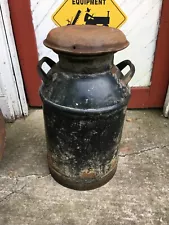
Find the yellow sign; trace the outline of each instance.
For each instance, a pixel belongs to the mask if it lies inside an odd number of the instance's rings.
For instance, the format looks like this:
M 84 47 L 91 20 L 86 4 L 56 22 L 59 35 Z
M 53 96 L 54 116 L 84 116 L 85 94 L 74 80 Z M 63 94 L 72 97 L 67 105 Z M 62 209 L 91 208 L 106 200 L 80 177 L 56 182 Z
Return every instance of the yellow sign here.
M 72 24 L 73 25 L 77 24 L 78 25 L 87 24 L 103 26 L 108 26 L 116 28 L 118 28 L 126 22 L 127 18 L 123 11 L 120 8 L 115 2 L 114 0 L 65 0 L 61 6 L 55 12 L 52 17 L 52 19 L 57 26 L 63 26 Z

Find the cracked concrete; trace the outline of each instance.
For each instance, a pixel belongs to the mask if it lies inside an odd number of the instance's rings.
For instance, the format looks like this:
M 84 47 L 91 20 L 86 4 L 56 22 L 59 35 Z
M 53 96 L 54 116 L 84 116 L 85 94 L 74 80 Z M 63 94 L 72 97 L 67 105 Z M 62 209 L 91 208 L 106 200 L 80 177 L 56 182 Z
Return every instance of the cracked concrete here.
M 169 181 L 168 177 L 169 171 L 169 140 L 168 136 L 169 120 L 164 118 L 161 110 L 151 110 L 129 111 L 128 110 L 120 150 L 120 155 L 118 169 L 113 179 L 103 187 L 95 190 L 82 192 L 78 191 L 74 191 L 63 187 L 53 180 L 49 173 L 46 160 L 46 152 L 45 139 L 42 110 L 31 110 L 28 118 L 16 121 L 14 124 L 7 124 L 7 144 L 5 154 L 3 160 L 0 164 L 0 225 L 100 225 L 157 225 L 169 225 Z
M 161 146 L 153 146 L 148 148 L 142 149 L 138 151 L 126 154 L 122 153 L 124 154 L 120 154 L 119 152 L 119 157 L 124 157 L 132 155 L 138 155 L 142 153 L 154 150 L 159 149 L 163 149 L 164 148 L 168 150 L 169 145 L 163 145 Z M 124 149 L 121 149 L 121 151 L 124 151 Z M 128 148 L 127 149 L 128 151 Z

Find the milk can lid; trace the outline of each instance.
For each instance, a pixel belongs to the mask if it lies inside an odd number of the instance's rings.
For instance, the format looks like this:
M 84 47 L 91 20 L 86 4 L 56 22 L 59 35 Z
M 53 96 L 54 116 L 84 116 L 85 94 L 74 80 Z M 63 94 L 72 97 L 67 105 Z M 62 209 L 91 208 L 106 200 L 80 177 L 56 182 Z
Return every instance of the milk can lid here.
M 110 27 L 105 26 L 89 25 L 67 25 L 69 26 L 65 26 L 52 29 L 47 36 L 47 37 L 44 41 L 44 45 L 49 48 L 53 50 L 57 53 L 61 52 L 65 53 L 87 55 L 91 55 L 104 53 L 111 52 L 116 52 L 121 50 L 127 47 L 129 44 L 123 32 L 118 29 Z

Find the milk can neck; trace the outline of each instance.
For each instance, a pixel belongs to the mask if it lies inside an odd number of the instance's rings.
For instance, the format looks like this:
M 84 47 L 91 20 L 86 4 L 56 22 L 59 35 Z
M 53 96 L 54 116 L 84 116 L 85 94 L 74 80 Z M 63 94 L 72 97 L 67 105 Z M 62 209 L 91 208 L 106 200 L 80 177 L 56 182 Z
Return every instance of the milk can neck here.
M 112 68 L 112 63 L 114 59 L 114 53 L 105 53 L 107 54 L 95 55 L 77 55 L 63 54 L 59 54 L 59 66 L 66 72 L 77 73 L 84 74 L 88 74 L 108 71 L 109 70 Z

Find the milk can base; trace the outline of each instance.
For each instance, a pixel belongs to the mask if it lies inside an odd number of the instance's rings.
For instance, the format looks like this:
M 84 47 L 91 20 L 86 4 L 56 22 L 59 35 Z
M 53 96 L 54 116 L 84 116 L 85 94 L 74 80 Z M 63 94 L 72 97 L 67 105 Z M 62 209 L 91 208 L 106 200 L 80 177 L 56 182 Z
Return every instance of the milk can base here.
M 116 164 L 112 170 L 110 171 L 104 176 L 98 179 L 94 179 L 91 181 L 86 181 L 82 182 L 82 180 L 77 181 L 77 178 L 76 181 L 72 179 L 65 176 L 64 176 L 54 169 L 49 165 L 49 170 L 51 175 L 54 179 L 57 182 L 63 186 L 74 190 L 84 191 L 91 190 L 98 188 L 104 185 L 110 181 L 113 177 L 115 175 L 117 168 L 117 162 Z

